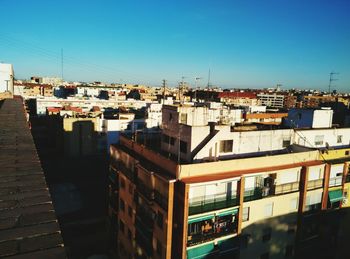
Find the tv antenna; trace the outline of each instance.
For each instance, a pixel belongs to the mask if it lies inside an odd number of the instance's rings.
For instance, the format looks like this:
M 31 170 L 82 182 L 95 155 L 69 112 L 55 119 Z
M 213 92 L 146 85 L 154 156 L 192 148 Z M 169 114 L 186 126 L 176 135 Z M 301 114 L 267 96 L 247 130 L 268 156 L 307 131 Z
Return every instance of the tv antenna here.
M 331 86 L 333 81 L 337 81 L 339 79 L 334 78 L 334 75 L 339 75 L 339 73 L 335 72 L 331 72 L 330 75 L 329 82 L 328 91 L 330 95 L 331 93 Z

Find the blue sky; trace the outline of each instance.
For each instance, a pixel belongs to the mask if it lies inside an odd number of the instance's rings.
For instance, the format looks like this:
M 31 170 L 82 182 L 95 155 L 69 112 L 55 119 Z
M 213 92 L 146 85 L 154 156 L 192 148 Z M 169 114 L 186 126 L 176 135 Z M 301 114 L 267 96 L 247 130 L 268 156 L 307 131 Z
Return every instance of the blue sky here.
M 1 13 L 0 40 L 0 61 L 14 64 L 16 78 L 27 78 L 32 75 L 49 76 L 61 76 L 61 48 L 64 54 L 64 78 L 68 80 L 142 83 L 160 85 L 162 79 L 167 79 L 170 85 L 175 86 L 185 76 L 185 80 L 193 85 L 195 77 L 203 77 L 199 85 L 207 85 L 208 70 L 211 69 L 211 84 L 225 87 L 270 87 L 281 83 L 283 88 L 306 88 L 327 89 L 330 71 L 339 72 L 338 79 L 334 84 L 339 91 L 350 91 L 350 0 L 286 0 L 172 1 L 145 1 L 139 0 L 117 1 L 40 1 L 0 0 Z

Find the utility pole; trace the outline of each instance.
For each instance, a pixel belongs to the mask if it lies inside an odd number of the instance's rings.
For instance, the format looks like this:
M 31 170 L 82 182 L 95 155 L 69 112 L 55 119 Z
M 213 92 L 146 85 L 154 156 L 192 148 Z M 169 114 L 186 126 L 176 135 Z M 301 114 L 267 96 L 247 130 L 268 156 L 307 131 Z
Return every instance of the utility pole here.
M 166 81 L 168 81 L 164 79 L 162 80 L 163 90 L 163 106 L 165 102 L 165 97 L 166 85 Z
M 331 93 L 331 86 L 332 82 L 337 80 L 339 80 L 333 77 L 335 75 L 339 75 L 339 73 L 335 72 L 331 72 L 330 75 L 329 82 L 328 91 L 330 95 Z

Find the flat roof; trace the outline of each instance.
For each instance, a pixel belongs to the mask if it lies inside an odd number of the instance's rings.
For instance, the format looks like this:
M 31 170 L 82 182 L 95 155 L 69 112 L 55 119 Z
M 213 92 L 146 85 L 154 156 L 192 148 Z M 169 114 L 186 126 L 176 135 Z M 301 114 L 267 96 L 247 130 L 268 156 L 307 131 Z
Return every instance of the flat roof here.
M 0 109 L 0 218 L 0 257 L 11 256 L 14 258 L 67 258 L 62 238 L 60 229 L 42 168 L 26 118 L 22 99 L 5 99 Z

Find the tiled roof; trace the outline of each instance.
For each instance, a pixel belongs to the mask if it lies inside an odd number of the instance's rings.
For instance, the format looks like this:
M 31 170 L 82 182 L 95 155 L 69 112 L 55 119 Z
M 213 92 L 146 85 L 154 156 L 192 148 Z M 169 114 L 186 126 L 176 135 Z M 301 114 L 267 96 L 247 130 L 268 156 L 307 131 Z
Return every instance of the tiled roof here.
M 21 258 L 66 258 L 66 254 L 60 230 L 45 179 L 30 130 L 27 123 L 23 104 L 21 99 L 5 99 L 0 107 L 0 257 Z

